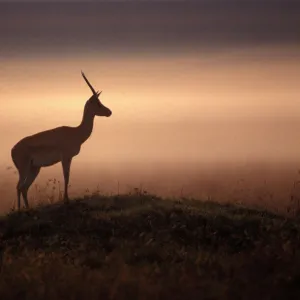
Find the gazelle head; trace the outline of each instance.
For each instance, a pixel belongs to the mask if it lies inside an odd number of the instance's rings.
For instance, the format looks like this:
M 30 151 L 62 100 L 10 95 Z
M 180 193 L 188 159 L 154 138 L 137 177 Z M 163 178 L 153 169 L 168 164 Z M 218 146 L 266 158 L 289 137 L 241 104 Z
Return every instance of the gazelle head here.
M 111 110 L 102 104 L 99 99 L 101 92 L 98 91 L 96 92 L 86 77 L 82 71 L 81 72 L 81 73 L 88 86 L 89 86 L 93 94 L 89 99 L 86 104 L 86 107 L 93 115 L 98 116 L 104 116 L 108 117 L 112 114 Z

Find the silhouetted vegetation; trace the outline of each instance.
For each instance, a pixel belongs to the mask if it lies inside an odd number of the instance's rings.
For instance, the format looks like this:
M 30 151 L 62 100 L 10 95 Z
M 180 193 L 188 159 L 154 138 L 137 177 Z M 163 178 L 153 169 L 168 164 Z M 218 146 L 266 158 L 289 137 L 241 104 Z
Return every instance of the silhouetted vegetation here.
M 204 202 L 193 200 L 164 200 L 137 190 L 134 193 L 110 197 L 95 195 L 75 200 L 68 204 L 57 203 L 18 213 L 12 212 L 0 220 L 1 255 L 0 299 L 184 299 L 298 299 L 300 294 L 300 222 L 295 218 L 288 218 L 264 211 L 260 211 L 235 205 L 223 205 L 211 202 Z

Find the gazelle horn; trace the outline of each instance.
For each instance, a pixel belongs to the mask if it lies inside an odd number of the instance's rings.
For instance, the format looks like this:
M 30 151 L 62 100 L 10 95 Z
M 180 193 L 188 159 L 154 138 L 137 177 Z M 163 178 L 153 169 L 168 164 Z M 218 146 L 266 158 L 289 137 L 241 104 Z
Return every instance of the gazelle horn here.
M 83 72 L 81 70 L 81 73 L 87 84 L 90 88 L 92 91 L 94 95 L 99 96 L 101 92 L 96 93 L 94 89 L 88 80 Z

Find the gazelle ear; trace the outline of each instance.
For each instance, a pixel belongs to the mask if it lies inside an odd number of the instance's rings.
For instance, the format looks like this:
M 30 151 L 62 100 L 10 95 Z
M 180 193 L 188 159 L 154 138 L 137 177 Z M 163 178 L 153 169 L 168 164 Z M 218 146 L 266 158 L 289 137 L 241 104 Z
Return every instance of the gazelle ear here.
M 97 91 L 97 96 L 99 97 L 102 92 L 103 91 L 98 92 L 100 91 Z

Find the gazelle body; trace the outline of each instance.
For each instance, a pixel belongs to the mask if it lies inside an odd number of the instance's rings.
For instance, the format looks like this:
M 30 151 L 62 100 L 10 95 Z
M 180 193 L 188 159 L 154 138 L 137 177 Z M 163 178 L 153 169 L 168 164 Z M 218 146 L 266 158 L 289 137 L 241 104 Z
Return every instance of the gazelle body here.
M 29 208 L 27 194 L 29 188 L 39 173 L 41 168 L 53 165 L 61 161 L 64 178 L 64 201 L 69 202 L 68 189 L 71 162 L 73 157 L 79 154 L 81 146 L 91 135 L 95 116 L 104 116 L 108 117 L 112 114 L 110 110 L 101 103 L 98 98 L 101 93 L 95 91 L 83 73 L 81 74 L 94 94 L 86 101 L 82 120 L 79 126 L 75 127 L 62 126 L 35 134 L 22 139 L 12 148 L 11 153 L 12 159 L 19 173 L 19 180 L 17 186 L 18 210 L 20 210 L 20 199 L 22 195 L 26 208 Z

